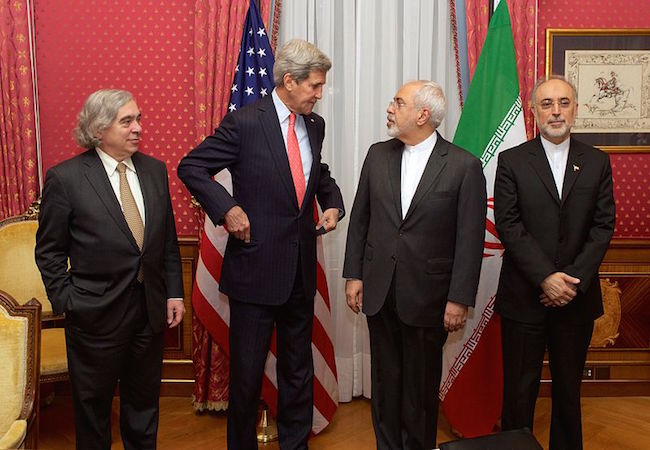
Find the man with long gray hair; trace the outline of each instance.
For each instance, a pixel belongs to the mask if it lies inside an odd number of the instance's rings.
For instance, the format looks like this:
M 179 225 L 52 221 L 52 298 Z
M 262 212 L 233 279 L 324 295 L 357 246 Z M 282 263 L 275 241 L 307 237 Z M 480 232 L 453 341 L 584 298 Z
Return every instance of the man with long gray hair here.
M 316 285 L 316 233 L 332 231 L 343 214 L 343 203 L 340 191 L 325 164 L 321 162 L 321 149 L 324 136 L 325 121 L 312 110 L 322 91 L 331 62 L 314 44 L 298 39 L 287 42 L 277 53 L 274 68 L 275 87 L 272 94 L 255 103 L 226 115 L 217 130 L 184 158 L 177 169 L 179 176 L 215 224 L 224 224 L 230 233 L 221 270 L 220 290 L 230 298 L 230 391 L 228 414 L 228 449 L 256 449 L 256 420 L 265 363 L 274 325 L 277 330 L 278 431 L 281 449 L 306 449 L 312 425 L 313 403 L 313 367 L 311 341 Z M 232 195 L 211 177 L 223 169 L 231 171 L 233 183 Z M 315 197 L 324 211 L 320 219 L 314 226 L 313 211 Z
M 416 81 L 403 85 L 389 103 L 387 110 L 387 133 L 395 139 L 374 144 L 369 150 L 364 163 L 350 218 L 343 271 L 346 281 L 346 301 L 355 314 L 363 310 L 367 317 L 371 348 L 372 416 L 378 449 L 430 449 L 436 447 L 438 396 L 442 367 L 442 348 L 448 333 L 460 330 L 465 325 L 468 307 L 473 306 L 478 285 L 485 229 L 486 187 L 480 161 L 469 153 L 445 140 L 436 131 L 445 115 L 445 98 L 441 87 L 434 82 Z
M 73 400 L 77 449 L 109 449 L 111 445 L 111 427 L 110 420 L 113 395 L 119 378 L 120 392 L 120 429 L 125 449 L 154 449 L 156 445 L 164 329 L 180 324 L 184 314 L 182 274 L 166 168 L 162 162 L 138 152 L 142 133 L 140 110 L 129 92 L 109 89 L 96 91 L 88 97 L 79 115 L 75 136 L 78 144 L 87 151 L 49 169 L 44 183 L 35 254 L 54 313 L 65 313 L 66 344 Z

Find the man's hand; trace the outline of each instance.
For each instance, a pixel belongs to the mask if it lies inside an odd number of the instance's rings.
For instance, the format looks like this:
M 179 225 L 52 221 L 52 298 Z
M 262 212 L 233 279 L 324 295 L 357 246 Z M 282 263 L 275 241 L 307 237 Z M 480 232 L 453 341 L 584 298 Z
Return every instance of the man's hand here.
M 316 230 L 318 230 L 323 226 L 326 233 L 333 230 L 336 228 L 339 216 L 339 212 L 338 208 L 330 208 L 325 210 L 322 215 L 316 226 Z
M 167 323 L 170 329 L 176 326 L 183 320 L 185 310 L 184 303 L 182 299 L 168 299 L 167 302 Z
M 540 297 L 540 301 L 544 306 L 551 307 L 564 306 L 576 296 L 577 292 L 577 286 L 581 281 L 563 272 L 555 272 L 547 277 L 541 284 L 541 286 L 543 293 Z
M 247 215 L 240 206 L 234 206 L 225 214 L 224 219 L 227 230 L 235 238 L 242 240 L 246 243 L 250 243 L 250 224 Z
M 444 324 L 445 330 L 449 332 L 453 332 L 462 329 L 465 325 L 467 317 L 468 306 L 463 304 L 458 303 L 448 300 L 446 305 L 444 319 Z
M 362 280 L 356 279 L 347 279 L 345 287 L 346 300 L 348 305 L 353 312 L 358 313 L 361 311 L 362 307 L 363 288 L 363 284 Z

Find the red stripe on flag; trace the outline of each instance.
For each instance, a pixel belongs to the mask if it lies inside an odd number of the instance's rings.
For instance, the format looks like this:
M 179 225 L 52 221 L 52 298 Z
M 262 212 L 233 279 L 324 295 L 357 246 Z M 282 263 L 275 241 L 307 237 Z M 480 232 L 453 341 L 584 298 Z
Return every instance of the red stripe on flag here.
M 323 358 L 336 378 L 337 373 L 335 362 L 335 356 L 333 346 L 331 340 L 330 340 L 326 331 L 316 316 L 314 317 L 313 326 L 312 341 L 323 357 Z
M 223 260 L 221 253 L 217 250 L 209 239 L 204 234 L 204 238 L 202 241 L 200 251 L 201 258 L 207 270 L 214 279 L 215 284 L 219 282 Z
M 321 265 L 320 261 L 318 261 L 317 268 L 317 290 L 321 295 L 327 306 L 328 310 L 331 311 L 329 295 L 326 275 L 322 266 Z
M 501 342 L 500 317 L 495 313 L 486 326 L 476 347 L 449 389 L 442 404 L 444 413 L 450 423 L 453 423 L 455 428 L 462 431 L 465 437 L 470 438 L 491 433 L 501 414 L 503 395 L 502 359 Z M 485 370 L 486 366 L 494 370 Z
M 338 404 L 333 401 L 329 394 L 323 386 L 318 378 L 314 377 L 314 403 L 317 408 L 322 415 L 330 422 L 336 411 Z
M 192 304 L 195 315 L 224 352 L 228 355 L 229 349 L 229 326 L 209 303 L 198 288 L 195 282 L 192 297 Z

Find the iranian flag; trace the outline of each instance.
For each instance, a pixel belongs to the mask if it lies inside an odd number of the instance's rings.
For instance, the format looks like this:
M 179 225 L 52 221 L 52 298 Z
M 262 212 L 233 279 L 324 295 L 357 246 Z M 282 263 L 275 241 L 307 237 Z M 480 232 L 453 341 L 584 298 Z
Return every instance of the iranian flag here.
M 452 427 L 467 438 L 491 433 L 501 414 L 503 385 L 500 322 L 493 314 L 495 298 L 502 261 L 503 248 L 498 238 L 494 223 L 493 196 L 498 153 L 526 141 L 526 134 L 516 66 L 514 46 L 507 2 L 502 0 L 497 7 L 491 20 L 485 42 L 479 58 L 453 142 L 457 145 L 471 152 L 481 160 L 487 184 L 488 205 L 483 259 L 475 309 L 470 311 L 466 326 L 462 332 L 450 334 L 444 349 L 442 379 L 439 393 L 445 415 Z

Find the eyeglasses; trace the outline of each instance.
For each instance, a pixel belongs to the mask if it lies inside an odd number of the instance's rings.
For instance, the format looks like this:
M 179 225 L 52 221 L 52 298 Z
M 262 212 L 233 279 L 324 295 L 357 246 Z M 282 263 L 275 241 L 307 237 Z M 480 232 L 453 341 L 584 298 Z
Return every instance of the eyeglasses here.
M 562 109 L 567 109 L 571 107 L 572 103 L 571 99 L 566 98 L 562 98 L 558 100 L 545 99 L 538 103 L 541 109 L 545 110 L 549 110 L 556 104 Z
M 394 107 L 398 109 L 400 109 L 408 105 L 402 100 L 400 99 L 397 100 L 390 100 L 388 104 L 389 107 L 393 106 Z

